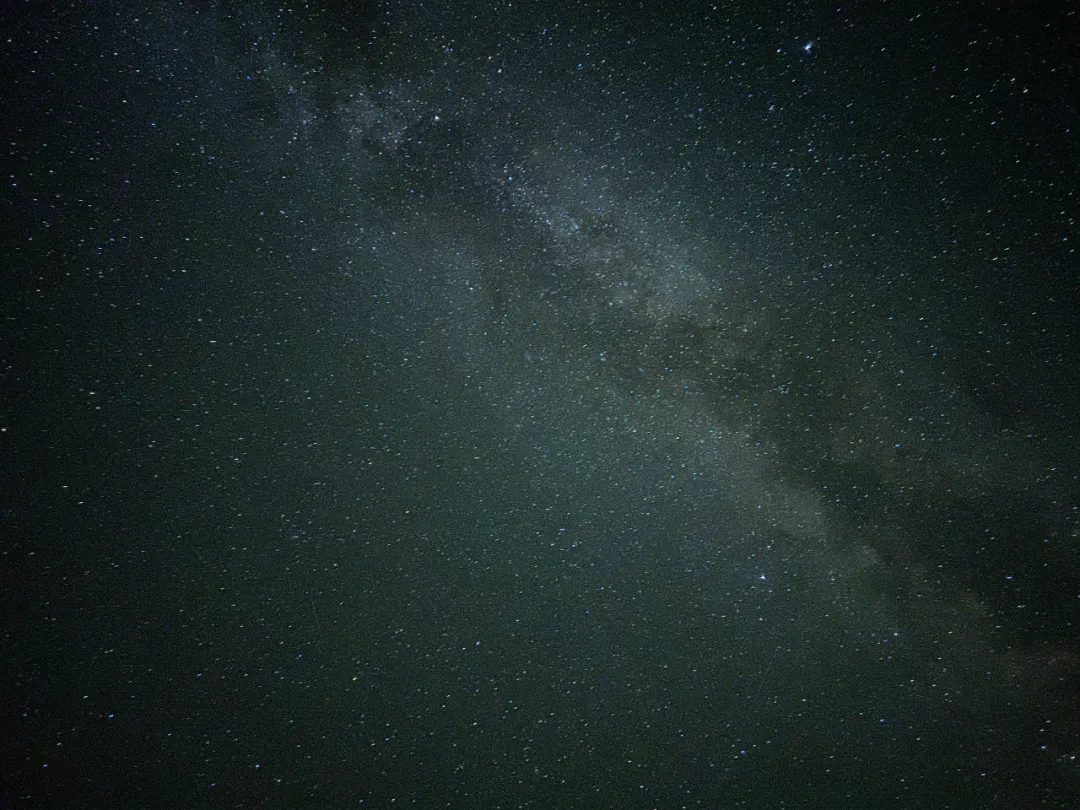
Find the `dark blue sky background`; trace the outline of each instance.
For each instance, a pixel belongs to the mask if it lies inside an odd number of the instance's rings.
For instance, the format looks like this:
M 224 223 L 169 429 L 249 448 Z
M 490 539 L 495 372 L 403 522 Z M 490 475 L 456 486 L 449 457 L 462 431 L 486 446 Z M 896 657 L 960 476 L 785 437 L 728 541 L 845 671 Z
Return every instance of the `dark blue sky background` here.
M 1080 799 L 1077 620 L 1080 607 L 1080 346 L 1077 339 L 1077 15 L 1056 4 L 750 4 L 502 3 L 138 6 L 121 2 L 81 8 L 18 5 L 4 16 L 5 163 L 0 427 L 4 806 L 440 807 L 1076 807 Z

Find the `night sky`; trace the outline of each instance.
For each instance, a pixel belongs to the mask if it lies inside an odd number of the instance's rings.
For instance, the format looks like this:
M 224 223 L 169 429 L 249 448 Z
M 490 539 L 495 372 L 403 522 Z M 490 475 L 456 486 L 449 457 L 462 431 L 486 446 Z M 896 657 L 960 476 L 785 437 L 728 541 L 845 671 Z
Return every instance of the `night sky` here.
M 2 13 L 3 188 L 0 354 L 0 807 L 447 808 L 1080 808 L 1080 162 L 1080 19 L 1069 3 L 832 2 L 688 3 L 589 2 L 10 3 Z

